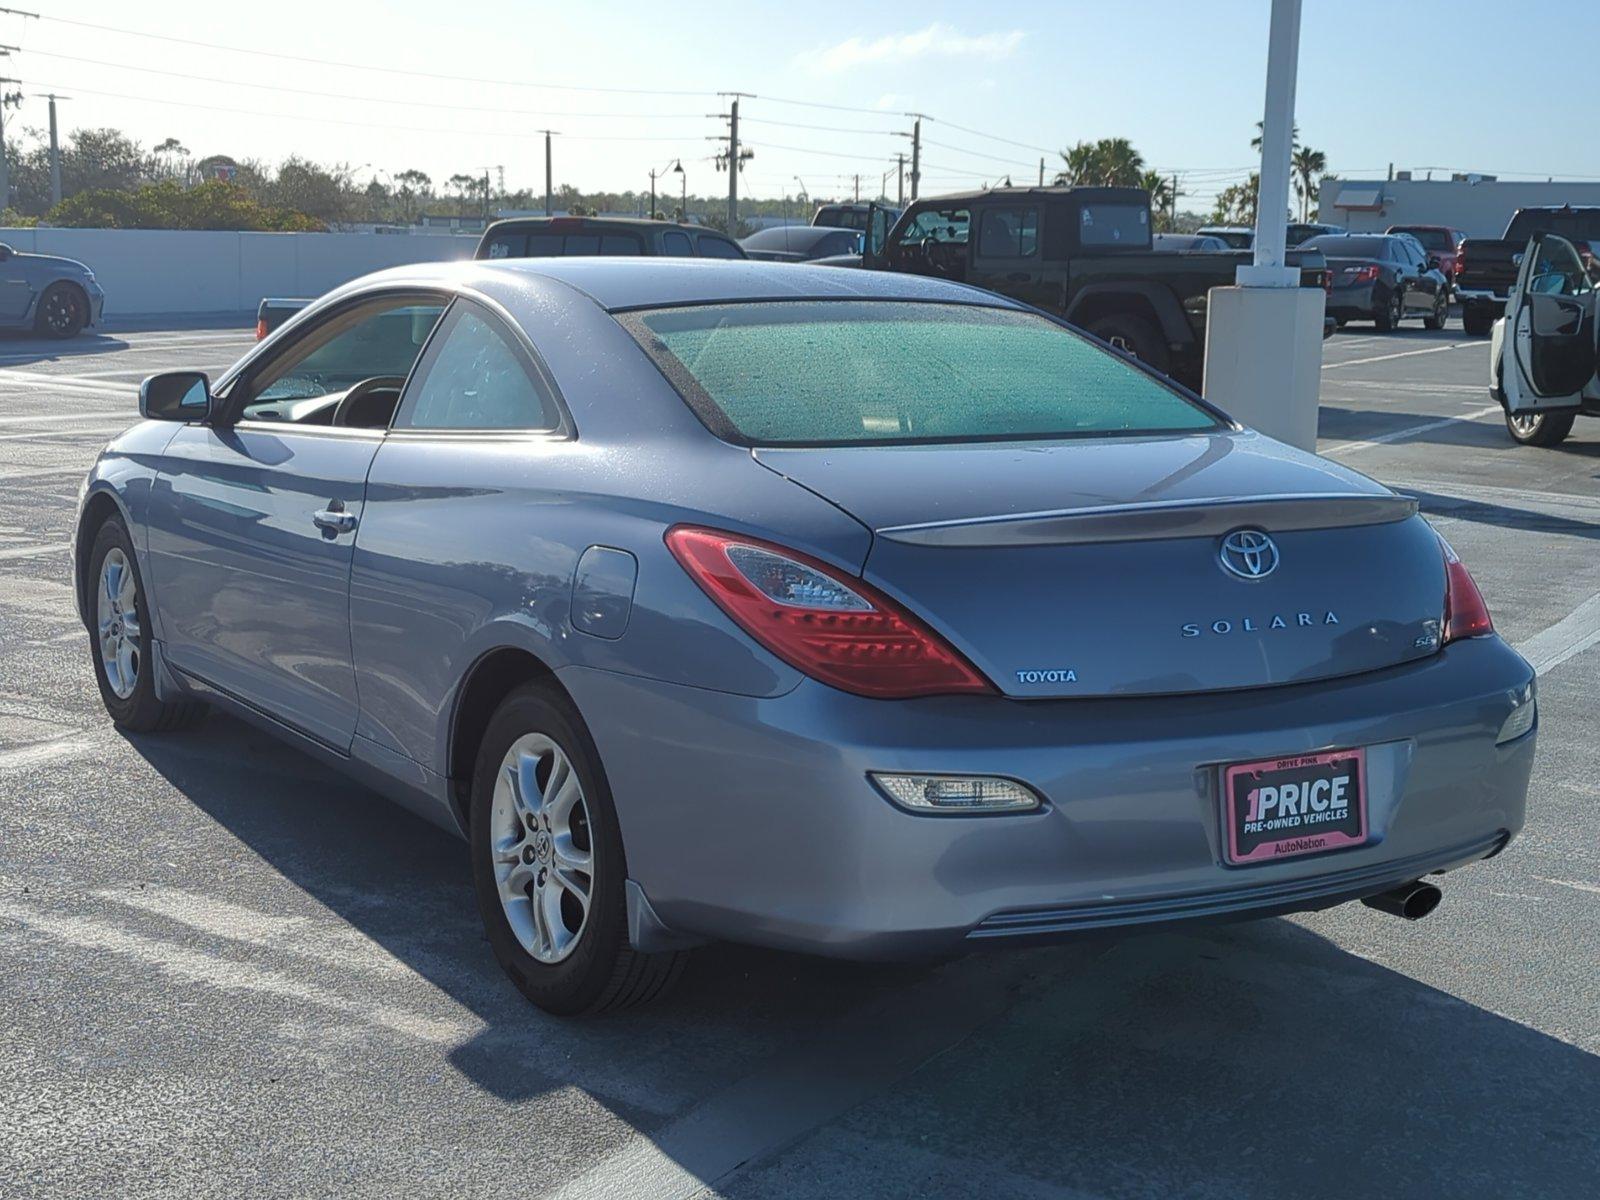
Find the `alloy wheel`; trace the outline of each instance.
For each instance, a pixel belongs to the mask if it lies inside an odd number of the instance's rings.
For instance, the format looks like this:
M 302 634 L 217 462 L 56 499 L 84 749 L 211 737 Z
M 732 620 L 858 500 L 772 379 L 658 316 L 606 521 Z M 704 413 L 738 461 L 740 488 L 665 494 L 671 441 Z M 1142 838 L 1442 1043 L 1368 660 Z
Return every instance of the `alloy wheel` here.
M 103 558 L 98 585 L 96 612 L 99 652 L 108 685 L 119 699 L 128 699 L 137 687 L 140 665 L 140 640 L 141 630 L 137 608 L 137 590 L 131 565 L 122 549 L 113 547 Z
M 1537 432 L 1541 421 L 1541 414 L 1533 413 L 1510 414 L 1508 420 L 1517 433 L 1523 437 L 1531 437 Z
M 586 929 L 594 885 L 593 850 L 588 811 L 580 780 L 567 753 L 545 733 L 525 733 L 509 747 L 496 777 L 488 830 L 497 891 L 509 926 L 524 950 L 542 963 L 554 964 L 570 956 Z
M 53 333 L 63 333 L 74 328 L 78 322 L 79 314 L 78 310 L 79 300 L 73 292 L 65 287 L 52 292 L 45 298 L 43 315 L 46 326 Z

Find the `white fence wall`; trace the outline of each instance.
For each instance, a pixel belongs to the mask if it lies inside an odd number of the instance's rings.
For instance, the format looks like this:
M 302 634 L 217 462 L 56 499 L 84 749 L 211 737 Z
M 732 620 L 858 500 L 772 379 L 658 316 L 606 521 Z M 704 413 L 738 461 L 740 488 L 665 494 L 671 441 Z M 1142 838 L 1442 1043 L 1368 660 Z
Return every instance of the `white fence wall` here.
M 106 319 L 144 315 L 253 312 L 261 299 L 268 296 L 315 297 L 346 281 L 386 267 L 418 262 L 469 259 L 476 245 L 476 237 L 387 235 L 364 233 L 275 233 L 200 231 L 0 228 L 0 239 L 18 251 L 60 255 L 85 262 L 106 292 Z

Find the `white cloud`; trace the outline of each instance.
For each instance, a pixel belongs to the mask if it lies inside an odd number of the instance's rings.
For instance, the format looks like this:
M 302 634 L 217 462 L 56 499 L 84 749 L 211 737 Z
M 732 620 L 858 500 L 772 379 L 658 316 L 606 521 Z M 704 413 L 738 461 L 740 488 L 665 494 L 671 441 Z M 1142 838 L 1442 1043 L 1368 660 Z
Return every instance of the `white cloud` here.
M 903 109 L 909 105 L 909 99 L 897 93 L 885 93 L 879 97 L 874 106 L 882 111 L 897 111 Z
M 946 23 L 936 22 L 919 31 L 887 35 L 869 40 L 855 36 L 833 45 L 803 52 L 795 57 L 798 64 L 817 73 L 837 73 L 867 65 L 903 63 L 928 58 L 968 58 L 995 61 L 1011 57 L 1026 35 L 1020 30 L 968 35 Z

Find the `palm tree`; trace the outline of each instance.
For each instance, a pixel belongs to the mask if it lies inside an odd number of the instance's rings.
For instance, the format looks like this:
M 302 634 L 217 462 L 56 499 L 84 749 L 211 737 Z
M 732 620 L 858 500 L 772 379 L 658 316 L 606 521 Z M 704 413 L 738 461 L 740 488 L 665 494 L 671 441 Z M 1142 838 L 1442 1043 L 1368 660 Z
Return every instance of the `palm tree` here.
M 1260 151 L 1264 140 L 1264 121 L 1256 122 L 1257 133 L 1251 140 L 1251 148 Z M 1298 126 L 1297 121 L 1292 127 L 1291 146 L 1296 149 L 1300 144 Z
M 1319 190 L 1317 178 L 1326 171 L 1326 153 L 1301 145 L 1294 153 L 1291 160 L 1291 166 L 1296 178 L 1296 188 L 1301 200 L 1301 222 L 1308 221 L 1310 203 L 1317 198 Z
M 1146 170 L 1140 175 L 1139 186 L 1148 192 L 1156 226 L 1164 228 L 1168 215 L 1168 211 L 1174 204 L 1176 197 L 1171 178 L 1153 170 Z
M 1056 183 L 1083 186 L 1140 186 L 1145 161 L 1126 138 L 1104 138 L 1094 143 L 1080 142 L 1061 154 L 1066 166 L 1056 176 Z

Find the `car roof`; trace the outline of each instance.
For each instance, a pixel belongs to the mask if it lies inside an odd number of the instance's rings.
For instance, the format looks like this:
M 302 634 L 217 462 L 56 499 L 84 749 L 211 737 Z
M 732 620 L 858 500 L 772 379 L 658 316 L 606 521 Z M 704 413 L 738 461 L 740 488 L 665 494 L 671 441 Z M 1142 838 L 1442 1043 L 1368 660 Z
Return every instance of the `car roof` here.
M 642 232 L 654 230 L 671 230 L 709 234 L 723 238 L 727 236 L 719 231 L 702 226 L 642 218 L 599 216 L 537 216 L 504 218 L 491 223 L 485 231 L 485 236 L 507 230 L 532 230 L 552 226 L 558 229 L 620 228 Z
M 742 301 L 817 299 L 875 299 L 957 303 L 990 307 L 1021 308 L 1012 300 L 974 287 L 917 275 L 837 267 L 741 260 L 635 256 L 576 257 L 481 259 L 412 264 L 365 276 L 328 295 L 346 295 L 376 287 L 465 288 L 506 295 L 525 291 L 528 284 L 551 280 L 584 295 L 607 311 Z
M 633 258 L 574 258 L 497 260 L 494 270 L 544 276 L 580 290 L 608 311 L 730 301 L 817 298 L 856 298 L 940 301 L 1016 308 L 1006 299 L 974 288 L 922 276 L 824 266 L 721 259 Z

